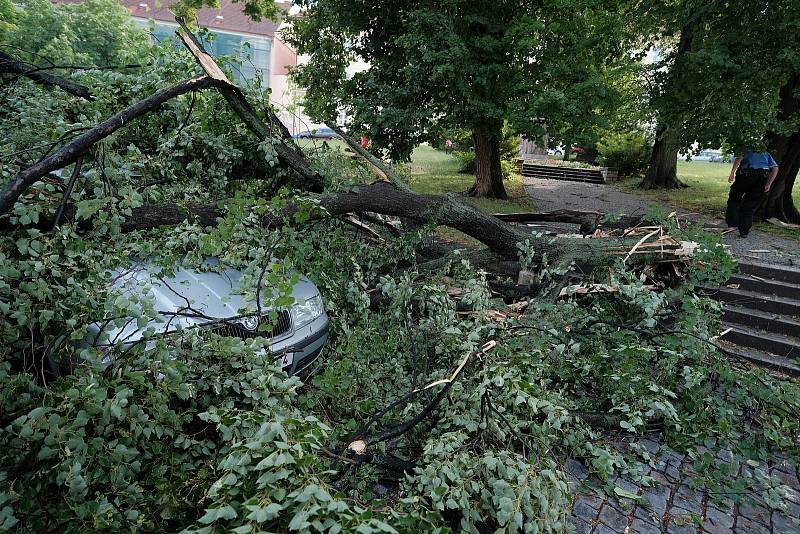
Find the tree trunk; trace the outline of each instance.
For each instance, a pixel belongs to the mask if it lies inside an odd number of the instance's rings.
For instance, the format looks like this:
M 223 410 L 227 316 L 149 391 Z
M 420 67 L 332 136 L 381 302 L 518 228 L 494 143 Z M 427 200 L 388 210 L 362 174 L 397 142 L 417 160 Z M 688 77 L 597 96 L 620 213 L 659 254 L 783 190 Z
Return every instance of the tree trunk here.
M 773 185 L 755 216 L 761 219 L 777 218 L 788 223 L 800 223 L 800 213 L 793 203 L 792 192 L 800 167 L 800 130 L 788 135 L 771 132 L 767 134 L 768 147 L 779 164 L 779 172 Z M 800 73 L 794 73 L 785 84 L 781 86 L 778 119 L 782 121 L 788 120 L 796 113 L 800 113 L 800 99 L 795 95 L 800 88 Z
M 674 189 L 686 186 L 677 179 L 677 164 L 678 148 L 668 124 L 658 124 L 656 139 L 654 144 L 649 167 L 644 179 L 638 186 L 643 189 Z M 679 91 L 679 73 L 687 53 L 691 50 L 691 45 L 693 38 L 693 30 L 690 21 L 681 28 L 679 40 L 675 55 L 674 61 L 667 78 L 665 91 Z
M 476 156 L 476 182 L 467 192 L 468 196 L 507 199 L 507 194 L 504 187 L 501 167 L 500 148 L 500 129 L 475 129 L 473 134 Z
M 652 153 L 649 168 L 643 180 L 638 186 L 643 189 L 674 189 L 686 186 L 679 181 L 677 177 L 677 163 L 678 151 L 673 142 L 669 129 L 665 126 L 660 126 L 658 130 Z

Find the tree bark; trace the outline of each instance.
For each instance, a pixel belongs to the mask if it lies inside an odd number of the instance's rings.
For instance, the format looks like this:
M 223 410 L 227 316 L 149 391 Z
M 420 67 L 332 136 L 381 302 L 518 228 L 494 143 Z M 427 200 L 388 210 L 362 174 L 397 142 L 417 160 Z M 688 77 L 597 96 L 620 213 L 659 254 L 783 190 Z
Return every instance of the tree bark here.
M 782 221 L 796 224 L 800 223 L 800 213 L 794 204 L 792 196 L 793 189 L 800 167 L 800 130 L 787 135 L 770 131 L 767 135 L 768 147 L 779 164 L 779 171 L 771 189 L 766 196 L 756 215 L 759 219 L 777 218 Z M 781 88 L 780 93 L 778 120 L 787 121 L 794 115 L 800 112 L 800 97 L 796 96 L 800 88 L 800 73 L 795 72 Z
M 526 241 L 535 241 L 529 233 L 460 201 L 454 195 L 423 195 L 399 188 L 389 182 L 379 181 L 344 193 L 322 195 L 319 199 L 319 206 L 325 210 L 325 216 L 339 216 L 354 213 L 371 212 L 454 228 L 485 244 L 492 251 L 505 257 L 518 258 L 517 244 Z M 152 229 L 164 226 L 174 226 L 188 220 L 203 226 L 214 226 L 225 213 L 224 201 L 217 204 L 147 204 L 134 209 L 121 225 L 121 232 L 129 232 Z M 263 227 L 280 226 L 297 212 L 299 206 L 291 205 L 281 212 L 264 214 L 260 222 Z M 540 249 L 554 257 L 562 247 L 557 244 L 541 243 Z M 74 220 L 74 206 L 68 206 L 64 211 L 63 222 Z M 49 229 L 54 221 L 41 218 L 37 224 L 27 226 Z M 92 220 L 79 222 L 79 229 L 91 230 Z M 12 228 L 7 220 L 0 222 L 0 231 Z
M 643 180 L 638 186 L 643 189 L 675 189 L 687 186 L 677 179 L 677 165 L 678 149 L 673 143 L 669 128 L 662 125 L 658 130 L 652 153 L 649 168 Z
M 674 189 L 686 186 L 677 179 L 677 163 L 678 149 L 669 125 L 659 122 L 656 137 L 651 157 L 650 165 L 644 179 L 638 186 L 643 189 Z M 665 87 L 666 92 L 678 90 L 680 68 L 686 55 L 690 51 L 693 38 L 692 20 L 685 24 L 681 29 L 678 45 L 675 54 L 675 58 L 669 73 Z
M 504 222 L 551 222 L 576 224 L 580 226 L 580 233 L 589 234 L 600 228 L 612 229 L 629 228 L 643 223 L 641 216 L 622 215 L 612 221 L 605 221 L 606 213 L 565 209 L 546 212 L 538 212 L 495 214 L 493 215 Z
M 88 100 L 93 100 L 94 98 L 89 89 L 85 86 L 63 77 L 43 72 L 37 71 L 29 65 L 7 54 L 0 51 L 0 73 L 11 73 L 26 77 L 38 84 L 59 87 L 64 91 L 75 96 Z
M 473 134 L 476 156 L 476 182 L 467 192 L 468 196 L 504 199 L 508 198 L 504 187 L 502 174 L 500 152 L 500 129 L 495 127 L 490 129 L 474 129 Z

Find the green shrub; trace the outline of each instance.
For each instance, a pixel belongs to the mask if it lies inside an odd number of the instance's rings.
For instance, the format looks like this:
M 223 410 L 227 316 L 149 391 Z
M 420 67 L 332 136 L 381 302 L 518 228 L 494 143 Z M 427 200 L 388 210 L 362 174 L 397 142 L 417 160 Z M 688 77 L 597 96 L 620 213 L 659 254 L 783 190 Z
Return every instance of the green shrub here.
M 643 132 L 609 132 L 605 134 L 597 146 L 600 156 L 600 163 L 607 167 L 618 169 L 620 175 L 633 175 L 643 172 L 648 166 L 652 148 L 650 142 Z
M 459 173 L 470 174 L 474 174 L 476 171 L 476 155 L 473 149 L 466 151 L 458 151 L 453 153 L 453 156 L 459 161 Z
M 501 170 L 504 181 L 510 178 L 515 174 L 519 172 L 516 164 L 509 160 L 501 160 Z

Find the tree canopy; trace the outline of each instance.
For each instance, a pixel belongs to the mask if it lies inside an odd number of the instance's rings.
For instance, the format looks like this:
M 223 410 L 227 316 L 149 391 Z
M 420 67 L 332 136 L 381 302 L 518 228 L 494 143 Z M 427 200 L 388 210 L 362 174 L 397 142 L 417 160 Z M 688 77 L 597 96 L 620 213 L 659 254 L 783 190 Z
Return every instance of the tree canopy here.
M 640 30 L 662 54 L 652 73 L 651 105 L 665 135 L 663 142 L 670 145 L 670 161 L 678 149 L 688 149 L 697 144 L 701 148 L 724 146 L 738 154 L 748 150 L 772 150 L 779 161 L 787 160 L 777 187 L 771 195 L 777 197 L 765 212 L 766 217 L 777 216 L 785 220 L 798 220 L 797 212 L 791 207 L 791 188 L 798 169 L 792 143 L 778 140 L 788 139 L 799 130 L 797 111 L 785 111 L 795 97 L 789 96 L 789 102 L 781 102 L 781 90 L 792 96 L 800 57 L 799 37 L 800 13 L 796 2 L 778 0 L 764 5 L 756 3 L 703 2 L 645 3 L 634 7 L 631 15 L 642 21 Z M 660 170 L 655 159 L 651 171 L 653 178 L 651 184 L 669 184 L 675 173 L 674 165 Z
M 78 3 L 58 3 L 54 5 L 48 0 L 31 0 L 25 2 L 24 7 L 18 7 L 11 2 L 0 4 L 0 38 L 7 52 L 9 44 L 24 59 L 39 63 L 43 61 L 61 65 L 100 66 L 117 65 L 138 60 L 147 41 L 147 35 L 135 26 L 127 10 L 114 0 L 88 0 Z
M 379 148 L 396 160 L 406 159 L 419 142 L 437 140 L 444 128 L 459 127 L 471 129 L 476 137 L 479 194 L 505 196 L 495 168 L 497 137 L 505 119 L 519 132 L 532 137 L 547 131 L 578 136 L 603 120 L 600 110 L 614 100 L 604 69 L 618 60 L 621 55 L 619 22 L 614 1 L 577 2 L 566 6 L 559 2 L 515 2 L 461 1 L 422 5 L 388 1 L 375 3 L 306 0 L 300 3 L 305 14 L 293 22 L 292 41 L 300 53 L 309 54 L 309 62 L 296 68 L 295 76 L 306 89 L 305 108 L 315 117 L 329 119 L 344 110 L 353 130 L 366 133 Z M 361 62 L 365 69 L 351 73 L 347 67 L 353 62 Z

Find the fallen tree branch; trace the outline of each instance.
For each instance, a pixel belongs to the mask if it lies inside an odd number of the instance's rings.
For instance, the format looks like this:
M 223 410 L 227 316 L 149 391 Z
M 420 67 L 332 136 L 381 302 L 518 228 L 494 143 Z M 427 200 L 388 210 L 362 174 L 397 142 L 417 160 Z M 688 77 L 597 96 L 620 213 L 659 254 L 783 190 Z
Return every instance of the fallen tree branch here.
M 41 85 L 55 86 L 72 95 L 88 100 L 93 100 L 94 97 L 86 86 L 77 83 L 63 77 L 44 72 L 36 68 L 28 68 L 28 64 L 0 51 L 0 73 L 8 73 L 15 74 L 29 78 L 34 82 Z
M 87 152 L 94 144 L 110 135 L 131 121 L 158 108 L 170 99 L 188 92 L 203 89 L 221 83 L 217 80 L 204 76 L 181 81 L 171 87 L 161 90 L 121 111 L 64 145 L 56 152 L 19 173 L 6 184 L 0 192 L 0 215 L 8 212 L 19 197 L 29 186 L 47 174 L 76 162 L 79 157 Z
M 51 229 L 51 233 L 54 233 L 61 219 L 68 200 L 72 193 L 75 184 L 80 174 L 83 158 L 84 157 L 80 156 L 76 162 L 71 176 L 68 182 L 60 204 L 55 216 Z
M 324 179 L 320 174 L 312 170 L 308 161 L 300 149 L 295 145 L 287 128 L 271 110 L 268 115 L 268 123 L 263 121 L 238 87 L 230 82 L 211 55 L 206 52 L 200 42 L 190 30 L 181 17 L 175 17 L 182 30 L 178 34 L 185 46 L 193 56 L 206 74 L 219 82 L 214 86 L 250 130 L 258 137 L 263 140 L 274 138 L 276 133 L 285 142 L 278 142 L 273 145 L 281 164 L 287 167 L 306 180 L 305 189 L 314 192 L 321 192 L 324 187 Z
M 382 243 L 386 241 L 380 234 L 351 214 L 346 214 L 341 217 L 342 220 L 347 223 L 356 228 L 359 232 L 363 232 L 373 239 Z
M 633 227 L 642 223 L 642 217 L 636 216 L 623 215 L 611 220 L 606 220 L 607 214 L 599 212 L 563 209 L 546 212 L 531 212 L 500 214 L 494 214 L 498 218 L 506 222 L 516 222 L 520 223 L 533 222 L 550 222 L 576 224 L 580 225 L 580 231 L 584 234 L 590 234 L 600 227 L 611 229 L 617 229 Z
M 388 230 L 394 237 L 399 237 L 403 234 L 398 227 L 393 224 L 389 221 L 379 217 L 371 215 L 367 213 L 359 213 L 358 216 L 361 220 L 382 226 Z
M 291 137 L 287 129 L 273 113 L 269 113 L 269 125 L 263 121 L 239 89 L 228 81 L 215 61 L 200 46 L 193 34 L 183 25 L 184 33 L 180 33 L 181 39 L 208 75 L 182 81 L 166 89 L 159 91 L 119 112 L 62 147 L 59 151 L 17 174 L 0 192 L 0 215 L 8 212 L 19 197 L 30 185 L 48 173 L 73 163 L 93 145 L 133 120 L 156 109 L 172 98 L 188 92 L 214 87 L 218 90 L 249 129 L 262 140 L 272 138 L 275 131 L 283 141 L 274 144 L 280 163 L 307 180 L 306 189 L 321 193 L 324 184 L 322 176 L 312 170 L 308 161 L 300 149 L 291 143 Z M 5 62 L 8 69 L 15 68 L 16 63 Z M 63 80 L 69 84 L 74 83 L 56 76 L 59 83 Z M 35 76 L 53 76 L 36 72 Z
M 310 218 L 337 217 L 352 213 L 373 212 L 437 226 L 448 226 L 464 233 L 486 245 L 489 249 L 468 255 L 476 265 L 486 265 L 489 270 L 516 276 L 520 267 L 516 260 L 519 252 L 518 245 L 527 242 L 533 244 L 539 252 L 548 254 L 551 259 L 565 258 L 576 259 L 586 256 L 592 259 L 592 265 L 596 265 L 599 258 L 608 256 L 613 245 L 623 245 L 635 238 L 573 239 L 537 240 L 521 228 L 515 227 L 460 201 L 454 196 L 423 195 L 399 189 L 389 182 L 378 181 L 346 192 L 325 194 L 315 199 L 321 209 L 315 212 Z M 189 220 L 201 226 L 216 226 L 218 219 L 226 215 L 225 201 L 213 204 L 148 204 L 132 209 L 121 223 L 121 232 L 129 232 L 177 225 Z M 261 215 L 260 225 L 271 228 L 282 225 L 291 220 L 300 208 L 298 203 L 290 203 L 285 209 Z M 454 258 L 447 257 L 422 264 L 425 270 L 438 269 Z M 38 223 L 27 226 L 48 229 L 53 222 L 41 217 Z M 68 206 L 64 211 L 64 220 L 71 220 L 74 214 L 74 207 Z M 92 229 L 92 220 L 79 222 L 79 230 Z M 10 221 L 0 219 L 0 230 L 11 227 Z
M 322 195 L 319 199 L 319 205 L 331 216 L 340 216 L 352 213 L 374 212 L 392 216 L 403 217 L 455 228 L 485 244 L 493 251 L 503 256 L 516 258 L 517 254 L 517 244 L 530 239 L 530 235 L 450 196 L 422 195 L 398 189 L 390 183 L 379 181 L 347 192 Z M 189 220 L 203 226 L 216 226 L 218 218 L 225 216 L 224 203 L 214 204 L 148 204 L 132 209 L 131 214 L 121 224 L 121 231 L 126 232 L 151 229 L 163 226 L 174 226 Z M 261 226 L 270 227 L 283 224 L 286 219 L 292 217 L 300 207 L 291 203 L 284 211 L 262 215 Z M 75 210 L 69 206 L 65 211 L 65 219 L 69 220 Z M 80 222 L 79 229 L 91 229 L 91 221 Z M 559 247 L 555 244 L 550 245 L 543 243 L 542 247 L 555 252 Z M 53 224 L 42 218 L 38 225 Z
M 459 377 L 471 358 L 487 352 L 496 346 L 496 341 L 489 341 L 479 349 L 474 350 L 465 356 L 449 378 L 433 382 L 422 388 L 416 389 L 403 398 L 408 399 L 415 395 L 440 385 L 444 386 L 423 408 L 417 415 L 399 425 L 381 431 L 372 435 L 363 435 L 364 430 L 360 431 L 350 442 L 347 448 L 357 455 L 363 455 L 367 453 L 367 447 L 372 444 L 396 438 L 408 432 L 428 416 L 441 402 L 450 390 L 453 384 Z M 397 405 L 396 401 L 393 405 Z
M 400 189 L 411 191 L 407 184 L 398 178 L 391 168 L 381 160 L 365 149 L 357 142 L 334 123 L 330 122 L 324 123 L 340 136 L 350 149 L 360 156 L 374 168 L 379 177 L 383 180 L 391 182 Z

